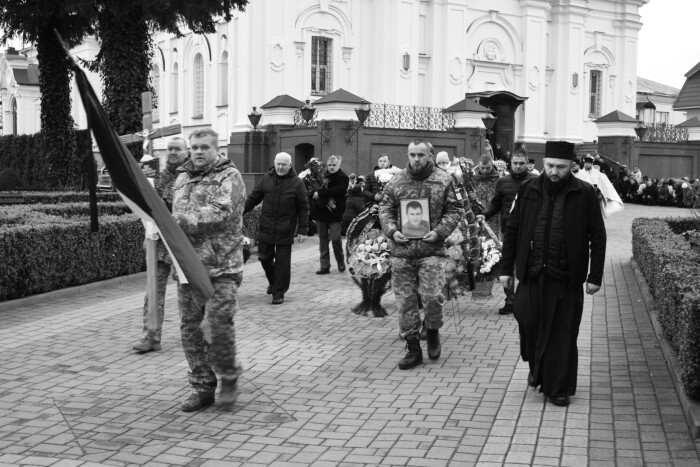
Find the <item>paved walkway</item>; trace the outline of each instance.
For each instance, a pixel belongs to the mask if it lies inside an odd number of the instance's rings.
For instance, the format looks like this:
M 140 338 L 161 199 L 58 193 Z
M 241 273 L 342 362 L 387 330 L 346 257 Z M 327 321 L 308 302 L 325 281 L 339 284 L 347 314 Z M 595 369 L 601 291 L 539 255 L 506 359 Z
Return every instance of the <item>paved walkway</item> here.
M 186 365 L 180 345 L 174 286 L 168 289 L 162 351 L 139 355 L 129 350 L 140 334 L 143 285 L 132 282 L 66 298 L 48 299 L 37 305 L 18 306 L 0 314 L 0 465 L 85 466 L 97 465 L 294 466 L 428 465 L 699 466 L 698 445 L 690 436 L 629 260 L 631 218 L 684 211 L 631 205 L 608 220 L 609 243 L 603 292 L 587 299 L 580 337 L 579 389 L 568 409 L 547 404 L 541 394 L 527 387 L 527 365 L 519 360 L 515 319 L 495 313 L 504 301 L 500 289 L 490 301 L 474 302 L 468 296 L 446 306 L 442 358 L 406 372 L 395 368 L 404 348 L 398 339 L 396 307 L 391 293 L 383 300 L 391 316 L 384 319 L 360 317 L 348 311 L 361 295 L 347 274 L 313 275 L 318 266 L 315 237 L 293 251 L 293 286 L 282 306 L 270 306 L 261 269 L 257 261 L 247 265 L 236 322 L 240 354 L 246 369 L 238 402 L 230 412 L 215 406 L 191 415 L 178 410 L 187 394 Z

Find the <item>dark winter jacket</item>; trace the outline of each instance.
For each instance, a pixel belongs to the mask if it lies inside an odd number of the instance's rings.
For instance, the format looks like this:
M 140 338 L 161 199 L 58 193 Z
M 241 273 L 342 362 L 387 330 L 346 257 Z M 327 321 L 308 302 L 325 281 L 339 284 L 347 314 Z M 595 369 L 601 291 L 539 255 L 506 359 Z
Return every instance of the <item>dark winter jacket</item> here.
M 366 176 L 366 180 L 364 189 L 363 194 L 365 201 L 365 206 L 369 206 L 380 203 L 376 201 L 374 197 L 381 191 L 381 185 L 375 174 L 376 170 L 380 170 L 379 166 L 375 166 L 371 173 Z M 389 168 L 393 167 L 391 164 L 387 167 Z
M 328 183 L 327 187 L 318 190 L 319 199 L 315 200 L 311 198 L 311 219 L 323 222 L 341 222 L 345 209 L 346 193 L 349 183 L 349 178 L 340 168 L 336 173 L 325 172 L 328 179 Z M 332 199 L 335 205 L 334 208 L 328 204 Z
M 348 190 L 346 204 L 341 227 L 341 234 L 345 235 L 347 228 L 355 217 L 363 211 L 365 210 L 365 205 L 363 195 L 363 184 L 357 184 Z
M 259 224 L 259 240 L 271 244 L 293 244 L 295 232 L 301 235 L 306 235 L 308 230 L 309 204 L 303 181 L 299 178 L 293 168 L 284 176 L 278 176 L 273 166 L 263 177 L 255 187 L 246 200 L 244 212 L 246 213 L 250 211 L 261 202 L 263 203 Z
M 570 175 L 569 183 L 560 196 L 564 196 L 564 228 L 569 284 L 580 284 L 587 282 L 601 286 L 605 259 L 606 233 L 603 218 L 595 187 Z M 531 253 L 534 231 L 543 198 L 543 182 L 545 175 L 543 174 L 535 179 L 525 182 L 521 185 L 511 213 L 507 222 L 501 261 L 501 274 L 512 276 L 515 269 L 517 280 L 523 280 L 527 270 L 528 258 Z
M 537 178 L 537 176 L 525 171 L 519 174 L 511 173 L 500 178 L 496 181 L 495 190 L 495 194 L 488 206 L 482 213 L 487 220 L 500 212 L 501 216 L 501 231 L 505 232 L 506 221 L 511 207 L 520 186 L 525 181 Z

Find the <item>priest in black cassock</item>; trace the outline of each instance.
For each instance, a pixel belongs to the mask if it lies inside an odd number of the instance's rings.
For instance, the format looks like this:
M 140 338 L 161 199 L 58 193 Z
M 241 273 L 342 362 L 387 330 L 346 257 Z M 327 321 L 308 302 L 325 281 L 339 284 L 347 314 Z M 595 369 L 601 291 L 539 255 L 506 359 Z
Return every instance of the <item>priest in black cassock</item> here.
M 514 275 L 519 281 L 513 306 L 513 313 L 519 325 L 522 359 L 528 362 L 530 370 L 528 384 L 534 387 L 541 386 L 541 391 L 555 405 L 566 406 L 576 391 L 578 358 L 577 339 L 583 311 L 584 285 L 587 294 L 594 294 L 601 289 L 606 249 L 606 231 L 595 187 L 570 175 L 571 163 L 575 156 L 574 144 L 564 141 L 546 142 L 543 174 L 521 185 L 506 225 L 501 263 L 501 281 L 505 287 L 513 287 Z

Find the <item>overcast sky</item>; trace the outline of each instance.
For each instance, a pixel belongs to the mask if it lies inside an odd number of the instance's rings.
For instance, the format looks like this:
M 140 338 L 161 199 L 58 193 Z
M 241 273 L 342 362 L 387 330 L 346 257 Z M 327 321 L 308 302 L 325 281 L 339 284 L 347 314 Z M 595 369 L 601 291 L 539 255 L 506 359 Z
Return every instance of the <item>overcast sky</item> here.
M 652 0 L 640 9 L 641 19 L 643 26 L 639 34 L 638 76 L 680 89 L 685 81 L 684 75 L 700 61 L 700 38 L 697 33 L 700 16 L 700 0 Z

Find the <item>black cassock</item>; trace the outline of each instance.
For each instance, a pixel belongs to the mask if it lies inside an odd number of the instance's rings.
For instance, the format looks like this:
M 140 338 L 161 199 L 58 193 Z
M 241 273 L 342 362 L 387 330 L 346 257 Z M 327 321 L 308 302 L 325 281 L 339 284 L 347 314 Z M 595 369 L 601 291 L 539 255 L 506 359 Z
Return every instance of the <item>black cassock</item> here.
M 528 362 L 530 369 L 542 391 L 547 397 L 568 395 L 572 397 L 576 393 L 578 360 L 577 340 L 583 311 L 583 284 L 574 285 L 554 279 L 542 272 L 537 279 L 526 279 L 518 284 L 515 296 L 513 313 L 519 325 L 521 352 L 522 359 Z

